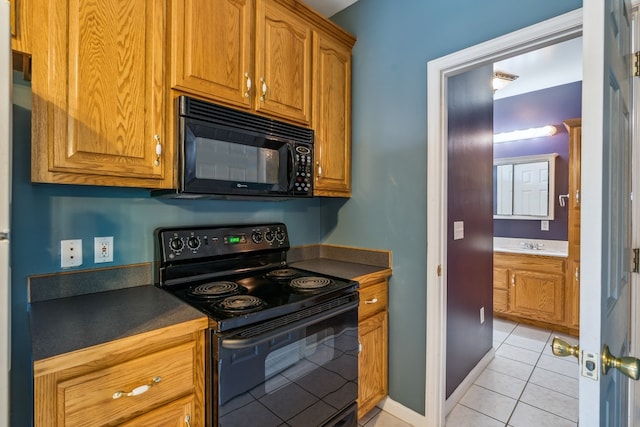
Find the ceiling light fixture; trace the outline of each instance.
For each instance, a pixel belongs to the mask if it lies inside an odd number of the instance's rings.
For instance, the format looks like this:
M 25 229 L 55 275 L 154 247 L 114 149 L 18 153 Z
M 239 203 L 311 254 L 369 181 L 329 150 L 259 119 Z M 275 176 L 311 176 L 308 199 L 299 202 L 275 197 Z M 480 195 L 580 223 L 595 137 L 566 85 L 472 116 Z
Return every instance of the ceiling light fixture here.
M 519 76 L 505 72 L 501 71 L 494 71 L 493 80 L 492 85 L 493 83 L 493 89 L 494 93 L 499 90 L 505 87 L 510 83 L 517 79 Z
M 535 138 L 551 136 L 557 133 L 557 129 L 554 125 L 548 125 L 546 126 L 540 127 L 501 133 L 497 134 L 494 134 L 493 142 L 498 143 Z

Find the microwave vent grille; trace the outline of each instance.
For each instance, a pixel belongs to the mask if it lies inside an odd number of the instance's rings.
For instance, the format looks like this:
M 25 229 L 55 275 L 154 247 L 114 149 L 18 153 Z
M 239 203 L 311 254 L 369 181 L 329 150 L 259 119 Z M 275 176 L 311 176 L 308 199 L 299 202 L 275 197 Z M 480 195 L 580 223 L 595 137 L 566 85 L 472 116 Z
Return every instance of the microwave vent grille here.
M 312 129 L 305 128 L 249 113 L 236 110 L 185 96 L 180 96 L 178 100 L 180 115 L 206 121 L 208 122 L 268 135 L 275 138 L 287 140 L 292 140 L 312 144 L 314 140 L 314 133 Z

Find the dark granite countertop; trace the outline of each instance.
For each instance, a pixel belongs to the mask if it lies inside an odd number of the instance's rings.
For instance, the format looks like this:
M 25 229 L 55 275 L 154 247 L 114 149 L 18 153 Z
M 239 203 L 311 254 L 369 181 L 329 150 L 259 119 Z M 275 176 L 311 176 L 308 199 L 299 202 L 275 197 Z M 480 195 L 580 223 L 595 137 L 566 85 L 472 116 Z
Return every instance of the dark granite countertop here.
M 332 245 L 308 245 L 310 246 L 295 247 L 290 250 L 287 259 L 291 266 L 315 272 L 352 280 L 362 276 L 380 272 L 391 268 L 391 255 L 390 251 L 365 249 Z
M 362 264 L 344 261 L 335 260 L 323 258 L 316 258 L 292 263 L 290 266 L 310 271 L 347 279 L 353 280 L 361 276 L 378 272 L 386 268 Z
M 204 314 L 182 302 L 167 292 L 152 285 L 144 285 L 135 287 L 41 301 L 31 303 L 29 316 L 32 344 L 33 360 L 36 361 L 81 349 L 165 327 L 201 318 L 207 318 Z

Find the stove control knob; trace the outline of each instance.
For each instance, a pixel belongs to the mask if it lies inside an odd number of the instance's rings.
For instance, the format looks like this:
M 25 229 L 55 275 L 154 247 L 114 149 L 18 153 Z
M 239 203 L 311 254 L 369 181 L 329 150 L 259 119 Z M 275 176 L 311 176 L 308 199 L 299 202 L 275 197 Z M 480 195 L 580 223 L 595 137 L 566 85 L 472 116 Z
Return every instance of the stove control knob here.
M 187 243 L 187 244 L 189 248 L 194 250 L 199 248 L 201 243 L 200 240 L 200 238 L 196 236 L 192 236 L 188 238 Z
M 267 230 L 265 234 L 265 238 L 268 242 L 272 242 L 274 238 L 274 235 L 272 231 L 271 230 Z
M 276 238 L 281 244 L 285 239 L 285 233 L 280 229 L 279 228 L 276 232 Z
M 179 238 L 175 238 L 171 240 L 170 241 L 169 245 L 172 250 L 176 251 L 180 251 L 184 246 L 183 240 Z
M 251 237 L 253 242 L 257 244 L 260 244 L 263 240 L 263 236 L 260 232 L 256 231 L 254 231 Z

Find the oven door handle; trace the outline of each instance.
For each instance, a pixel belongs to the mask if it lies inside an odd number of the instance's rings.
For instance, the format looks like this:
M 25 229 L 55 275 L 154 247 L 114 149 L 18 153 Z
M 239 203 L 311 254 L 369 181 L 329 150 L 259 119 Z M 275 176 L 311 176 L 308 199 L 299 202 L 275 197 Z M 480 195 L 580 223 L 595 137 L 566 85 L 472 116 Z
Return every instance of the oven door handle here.
M 267 341 L 287 331 L 303 328 L 346 312 L 358 307 L 359 301 L 355 300 L 346 304 L 299 321 L 297 321 L 275 329 L 265 334 L 261 334 L 254 337 L 246 338 L 223 338 L 221 341 L 221 346 L 226 349 L 238 350 L 252 347 Z

